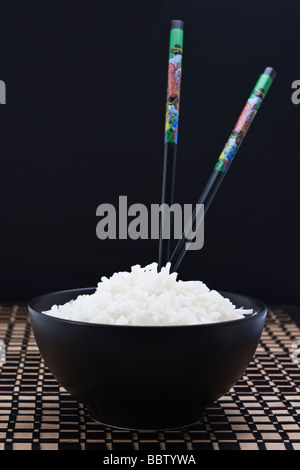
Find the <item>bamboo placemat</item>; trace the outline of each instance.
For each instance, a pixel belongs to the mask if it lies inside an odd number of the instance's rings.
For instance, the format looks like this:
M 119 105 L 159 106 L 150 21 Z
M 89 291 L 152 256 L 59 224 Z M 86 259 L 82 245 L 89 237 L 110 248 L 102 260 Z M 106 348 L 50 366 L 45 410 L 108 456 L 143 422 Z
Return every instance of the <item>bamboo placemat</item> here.
M 246 372 L 239 382 L 224 397 L 208 408 L 202 421 L 192 426 L 183 429 L 163 432 L 145 431 L 134 432 L 115 429 L 94 422 L 89 416 L 84 406 L 76 401 L 59 385 L 45 365 L 39 353 L 31 328 L 27 308 L 23 306 L 0 306 L 0 340 L 4 341 L 6 348 L 6 361 L 0 368 L 0 450 L 143 450 L 148 451 L 223 450 L 300 450 L 300 366 L 293 358 L 297 350 L 293 348 L 294 340 L 300 340 L 300 328 L 290 315 L 286 309 L 269 309 L 265 327 L 258 349 Z

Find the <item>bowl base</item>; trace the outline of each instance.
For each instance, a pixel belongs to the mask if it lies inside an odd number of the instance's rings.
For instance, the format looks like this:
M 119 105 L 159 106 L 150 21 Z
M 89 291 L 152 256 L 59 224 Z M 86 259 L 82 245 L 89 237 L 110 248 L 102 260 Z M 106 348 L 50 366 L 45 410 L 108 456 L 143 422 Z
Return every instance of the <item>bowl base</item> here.
M 110 423 L 108 419 L 103 420 L 103 417 L 99 416 L 96 411 L 91 409 L 87 408 L 88 413 L 91 419 L 96 422 L 104 426 L 107 426 L 112 428 L 125 430 L 132 431 L 146 430 L 151 431 L 164 431 L 180 429 L 190 427 L 200 422 L 203 422 L 204 412 L 205 414 L 205 409 L 201 410 L 200 415 L 196 418 L 185 421 L 183 425 L 179 423 L 175 425 L 173 423 L 171 424 L 159 422 L 155 425 L 151 424 L 146 426 L 141 423 L 140 425 L 135 424 L 133 425 L 129 423 Z

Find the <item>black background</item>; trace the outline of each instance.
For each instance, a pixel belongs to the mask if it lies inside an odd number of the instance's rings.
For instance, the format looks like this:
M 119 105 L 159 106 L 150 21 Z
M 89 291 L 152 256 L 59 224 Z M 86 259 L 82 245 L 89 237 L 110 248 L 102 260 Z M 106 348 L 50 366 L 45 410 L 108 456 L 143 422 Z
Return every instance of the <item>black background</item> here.
M 128 203 L 160 203 L 161 190 L 169 28 L 171 19 L 182 19 L 185 23 L 181 107 L 176 188 L 176 202 L 195 204 L 232 129 L 257 79 L 267 65 L 276 68 L 277 76 L 206 217 L 205 224 L 205 243 L 202 251 L 186 253 L 179 272 L 181 279 L 202 279 L 209 287 L 256 296 L 265 302 L 297 304 L 300 300 L 299 283 L 300 250 L 298 240 L 300 158 L 299 153 L 299 107 L 291 104 L 292 82 L 300 77 L 299 54 L 299 2 L 282 0 L 136 1 L 99 2 L 68 0 L 2 0 L 0 6 L 0 77 L 7 85 L 7 104 L 1 107 L 0 185 L 0 301 L 24 301 L 48 291 L 96 285 L 101 276 L 128 269 L 134 264 L 145 265 L 157 259 L 158 243 L 153 240 L 100 241 L 96 236 L 96 207 L 103 202 L 117 204 L 119 195 L 128 195 Z

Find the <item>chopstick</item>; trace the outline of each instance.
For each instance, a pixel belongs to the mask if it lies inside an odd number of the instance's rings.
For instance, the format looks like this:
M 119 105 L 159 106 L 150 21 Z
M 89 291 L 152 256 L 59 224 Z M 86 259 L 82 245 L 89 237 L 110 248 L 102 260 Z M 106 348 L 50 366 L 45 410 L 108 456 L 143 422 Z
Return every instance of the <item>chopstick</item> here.
M 198 201 L 197 205 L 204 204 L 203 216 L 201 220 L 197 220 L 197 206 L 194 210 L 191 218 L 185 228 L 182 237 L 178 242 L 169 260 L 171 264 L 171 273 L 177 270 L 186 252 L 188 247 L 192 240 L 189 239 L 185 236 L 194 229 L 194 233 L 203 221 L 203 218 L 206 213 L 222 182 L 252 122 L 276 75 L 275 70 L 268 66 L 260 76 L 247 101 L 232 132 L 229 137 L 209 179 L 205 188 Z
M 167 263 L 170 255 L 170 248 L 172 223 L 173 219 L 167 219 L 164 209 L 164 204 L 171 206 L 174 200 L 175 175 L 176 169 L 179 115 L 181 81 L 183 44 L 183 21 L 174 19 L 171 23 L 169 47 L 168 78 L 164 140 L 164 152 L 163 175 L 160 220 L 158 266 L 158 270 Z M 169 233 L 166 233 L 169 229 Z

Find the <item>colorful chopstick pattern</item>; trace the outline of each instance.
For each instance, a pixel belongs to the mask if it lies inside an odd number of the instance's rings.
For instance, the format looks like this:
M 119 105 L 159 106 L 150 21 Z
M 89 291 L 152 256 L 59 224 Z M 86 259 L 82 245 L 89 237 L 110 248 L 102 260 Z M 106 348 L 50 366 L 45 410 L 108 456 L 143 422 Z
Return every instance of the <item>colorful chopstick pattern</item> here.
M 273 81 L 274 75 L 268 73 L 267 68 L 266 71 L 262 74 L 260 76 L 234 128 L 228 139 L 222 152 L 215 166 L 215 170 L 222 172 L 226 172 L 230 165 L 250 126 L 253 121 L 256 114 L 261 105 L 266 94 Z
M 180 92 L 182 68 L 183 44 L 183 29 L 176 27 L 171 29 L 170 34 L 169 56 L 168 75 L 167 101 L 166 106 L 165 133 L 165 143 L 170 142 L 177 144 L 178 138 L 179 111 L 180 101 Z

